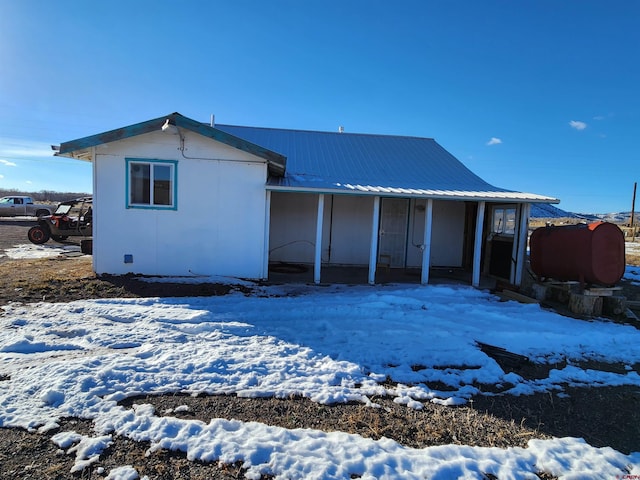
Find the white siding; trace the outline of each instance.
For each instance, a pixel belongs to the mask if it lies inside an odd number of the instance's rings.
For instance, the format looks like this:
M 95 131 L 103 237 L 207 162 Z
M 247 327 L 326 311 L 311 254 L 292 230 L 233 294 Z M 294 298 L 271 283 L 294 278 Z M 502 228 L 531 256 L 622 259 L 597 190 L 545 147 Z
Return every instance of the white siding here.
M 335 265 L 368 265 L 371 237 L 373 202 L 373 197 L 334 195 L 333 200 L 333 207 L 332 211 L 333 225 L 324 228 L 331 231 L 331 252 L 329 263 Z
M 465 218 L 465 203 L 452 201 L 433 201 L 433 210 L 432 238 L 431 251 L 431 266 L 462 267 Z M 411 267 L 421 267 L 422 253 L 418 246 L 423 242 L 424 228 L 424 209 L 427 200 L 417 200 L 412 208 L 408 244 L 407 265 Z
M 465 217 L 465 202 L 439 201 L 434 201 L 431 261 L 431 266 L 462 267 L 464 237 Z
M 371 229 L 371 214 L 373 206 L 373 198 L 360 196 L 326 195 L 323 218 L 322 263 L 336 265 L 368 265 Z M 318 194 L 313 194 L 273 192 L 271 197 L 270 262 L 312 263 L 314 254 Z
M 264 249 L 266 163 L 262 159 L 193 133 L 186 132 L 184 155 L 191 158 L 184 158 L 179 150 L 179 136 L 156 132 L 96 147 L 94 171 L 95 179 L 95 197 L 94 216 L 98 233 L 94 241 L 94 266 L 96 273 L 124 274 L 129 272 L 156 275 L 215 275 L 245 278 L 258 278 L 262 277 Z M 177 210 L 126 209 L 125 158 L 140 158 L 164 160 L 177 160 Z M 124 255 L 133 255 L 133 263 L 124 263 Z
M 313 263 L 314 255 L 318 194 L 283 193 L 273 192 L 271 198 L 271 219 L 269 248 L 270 252 L 270 261 L 275 262 L 308 263 Z

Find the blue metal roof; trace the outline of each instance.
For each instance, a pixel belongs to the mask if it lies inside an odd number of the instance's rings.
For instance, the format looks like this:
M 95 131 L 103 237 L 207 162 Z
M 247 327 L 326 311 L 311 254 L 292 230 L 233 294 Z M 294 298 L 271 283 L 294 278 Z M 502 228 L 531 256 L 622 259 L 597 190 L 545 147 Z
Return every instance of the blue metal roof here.
M 443 198 L 558 202 L 553 198 L 532 194 L 511 191 L 493 186 L 481 179 L 431 138 L 278 129 L 224 125 L 215 125 L 218 129 L 285 156 L 287 160 L 285 176 L 269 178 L 268 189 L 281 190 L 317 191 L 387 195 L 420 196 Z
M 517 192 L 495 187 L 481 179 L 431 138 L 279 129 L 225 125 L 212 126 L 193 120 L 176 113 L 137 124 L 60 144 L 58 155 L 90 159 L 90 147 L 156 131 L 166 122 L 253 154 L 267 160 L 270 176 L 266 184 L 268 189 L 279 190 L 423 197 L 470 200 L 500 200 L 557 203 L 557 199 L 536 194 Z

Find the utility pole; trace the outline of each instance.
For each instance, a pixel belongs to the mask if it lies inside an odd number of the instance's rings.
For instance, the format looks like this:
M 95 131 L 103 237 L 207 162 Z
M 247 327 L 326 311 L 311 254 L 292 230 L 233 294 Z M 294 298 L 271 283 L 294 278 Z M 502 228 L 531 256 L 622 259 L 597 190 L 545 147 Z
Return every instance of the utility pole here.
M 633 243 L 635 240 L 635 229 L 634 224 L 635 206 L 636 194 L 637 186 L 637 182 L 634 182 L 633 196 L 632 203 L 630 222 L 632 241 Z

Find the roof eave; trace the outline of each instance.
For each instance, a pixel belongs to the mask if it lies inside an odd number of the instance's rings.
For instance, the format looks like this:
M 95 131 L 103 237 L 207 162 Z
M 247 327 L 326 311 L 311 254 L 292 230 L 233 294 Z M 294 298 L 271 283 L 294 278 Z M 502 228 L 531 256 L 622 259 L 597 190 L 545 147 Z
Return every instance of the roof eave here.
M 274 152 L 205 124 L 188 118 L 174 111 L 172 114 L 143 122 L 60 144 L 60 148 L 56 155 L 84 159 L 83 153 L 93 147 L 160 130 L 167 120 L 178 127 L 191 131 L 262 158 L 267 162 L 270 174 L 276 176 L 283 176 L 286 168 L 286 157 L 278 153 Z
M 75 156 L 74 153 L 78 151 L 85 150 L 98 145 L 109 143 L 140 135 L 154 131 L 160 130 L 162 126 L 168 117 L 161 117 L 159 118 L 109 131 L 86 137 L 66 142 L 61 143 L 58 154 L 64 156 Z
M 317 193 L 347 195 L 391 197 L 414 198 L 428 198 L 440 200 L 471 201 L 481 201 L 507 203 L 546 203 L 557 204 L 561 201 L 555 198 L 534 194 L 529 194 L 521 192 L 463 192 L 461 191 L 449 193 L 435 192 L 428 192 L 420 193 L 413 188 L 414 192 L 398 192 L 396 188 L 381 189 L 377 191 L 369 190 L 362 190 L 339 188 L 318 188 L 303 186 L 293 186 L 271 185 L 267 184 L 267 190 L 274 191 L 296 193 Z

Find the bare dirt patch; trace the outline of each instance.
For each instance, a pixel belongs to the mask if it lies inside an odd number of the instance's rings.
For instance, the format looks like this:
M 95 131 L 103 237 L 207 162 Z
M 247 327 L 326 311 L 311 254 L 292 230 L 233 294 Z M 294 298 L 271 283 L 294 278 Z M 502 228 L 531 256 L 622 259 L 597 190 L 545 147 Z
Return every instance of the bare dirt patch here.
M 142 278 L 131 275 L 115 276 L 106 275 L 98 277 L 92 272 L 92 260 L 90 256 L 62 255 L 50 258 L 23 260 L 6 260 L 0 264 L 0 306 L 12 302 L 21 302 L 26 303 L 43 301 L 52 302 L 65 302 L 84 299 L 103 298 L 210 296 L 227 294 L 232 288 L 242 288 L 216 284 L 191 284 L 147 282 Z

